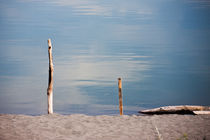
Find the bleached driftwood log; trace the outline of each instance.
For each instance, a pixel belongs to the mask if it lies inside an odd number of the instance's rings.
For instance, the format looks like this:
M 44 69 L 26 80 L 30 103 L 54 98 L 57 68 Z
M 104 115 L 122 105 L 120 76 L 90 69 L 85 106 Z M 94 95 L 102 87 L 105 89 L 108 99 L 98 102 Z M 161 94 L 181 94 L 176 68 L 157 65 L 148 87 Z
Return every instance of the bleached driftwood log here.
M 193 111 L 194 114 L 199 115 L 210 115 L 210 111 Z
M 48 114 L 52 114 L 53 112 L 53 69 L 54 71 L 53 67 L 52 52 L 52 46 L 51 41 L 52 40 L 48 39 L 48 47 L 49 63 L 49 76 L 48 87 L 47 91 L 48 101 Z
M 196 106 L 186 105 L 183 105 L 179 106 L 168 106 L 157 108 L 146 110 L 139 111 L 139 113 L 148 114 L 210 114 L 210 107 L 204 106 Z

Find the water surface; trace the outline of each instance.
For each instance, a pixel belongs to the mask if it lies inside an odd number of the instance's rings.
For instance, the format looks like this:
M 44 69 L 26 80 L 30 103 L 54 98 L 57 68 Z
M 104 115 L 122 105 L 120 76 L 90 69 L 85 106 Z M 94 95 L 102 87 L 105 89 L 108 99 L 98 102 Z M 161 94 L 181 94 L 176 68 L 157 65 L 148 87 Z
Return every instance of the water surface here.
M 124 114 L 136 114 L 140 109 L 156 107 L 167 105 L 180 105 L 184 104 L 197 105 L 209 105 L 210 91 L 209 87 L 210 83 L 210 16 L 210 1 L 188 0 L 153 0 L 149 1 L 145 0 L 135 0 L 127 1 L 123 0 L 105 1 L 90 0 L 84 1 L 80 0 L 76 1 L 58 0 L 41 0 L 37 1 L 31 0 L 11 0 L 0 2 L 0 113 L 46 114 L 47 107 L 48 66 L 47 39 L 51 38 L 53 47 L 54 75 L 54 111 L 63 114 L 82 113 L 92 115 L 106 114 L 111 115 L 118 114 L 118 95 L 117 78 L 122 77 L 122 86 L 124 110 Z

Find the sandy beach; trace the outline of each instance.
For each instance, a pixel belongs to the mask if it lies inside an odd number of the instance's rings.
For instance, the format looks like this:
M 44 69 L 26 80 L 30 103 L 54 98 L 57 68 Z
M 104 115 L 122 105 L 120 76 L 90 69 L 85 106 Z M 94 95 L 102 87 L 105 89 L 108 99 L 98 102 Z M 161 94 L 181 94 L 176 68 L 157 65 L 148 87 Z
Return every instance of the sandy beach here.
M 160 139 L 167 140 L 173 140 L 182 139 L 186 138 L 190 140 L 210 140 L 210 115 L 162 115 L 142 116 L 138 116 L 134 115 L 130 116 L 125 115 L 121 116 L 89 116 L 80 114 L 68 115 L 63 115 L 55 114 L 51 115 L 33 116 L 22 115 L 0 114 L 0 139 L 3 140 L 156 140 Z

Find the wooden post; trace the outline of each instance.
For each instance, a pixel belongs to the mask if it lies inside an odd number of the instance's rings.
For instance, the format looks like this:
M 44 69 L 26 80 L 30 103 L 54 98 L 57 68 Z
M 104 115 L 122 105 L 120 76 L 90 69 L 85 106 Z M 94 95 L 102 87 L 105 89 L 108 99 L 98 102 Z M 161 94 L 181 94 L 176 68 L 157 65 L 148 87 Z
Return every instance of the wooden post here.
M 118 78 L 118 82 L 119 94 L 119 105 L 120 115 L 123 115 L 123 106 L 122 93 L 122 85 L 121 78 Z
M 52 114 L 53 112 L 53 68 L 52 53 L 52 48 L 51 41 L 52 40 L 48 39 L 48 47 L 49 63 L 49 76 L 48 87 L 47 91 L 48 101 L 48 114 Z

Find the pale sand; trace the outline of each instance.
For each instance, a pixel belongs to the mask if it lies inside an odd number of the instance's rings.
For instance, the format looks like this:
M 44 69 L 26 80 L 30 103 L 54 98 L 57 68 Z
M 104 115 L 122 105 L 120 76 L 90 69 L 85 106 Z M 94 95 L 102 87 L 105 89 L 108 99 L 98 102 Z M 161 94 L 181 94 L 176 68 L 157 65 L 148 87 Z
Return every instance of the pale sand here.
M 175 140 L 180 139 L 186 137 L 190 140 L 204 140 L 202 139 L 210 140 L 210 115 L 165 115 L 143 116 L 135 116 L 137 115 L 129 116 L 90 116 L 78 114 L 72 115 L 62 115 L 54 114 L 52 115 L 35 116 L 17 115 L 0 115 L 0 139 L 3 140 L 156 140 L 160 139 L 167 140 Z

